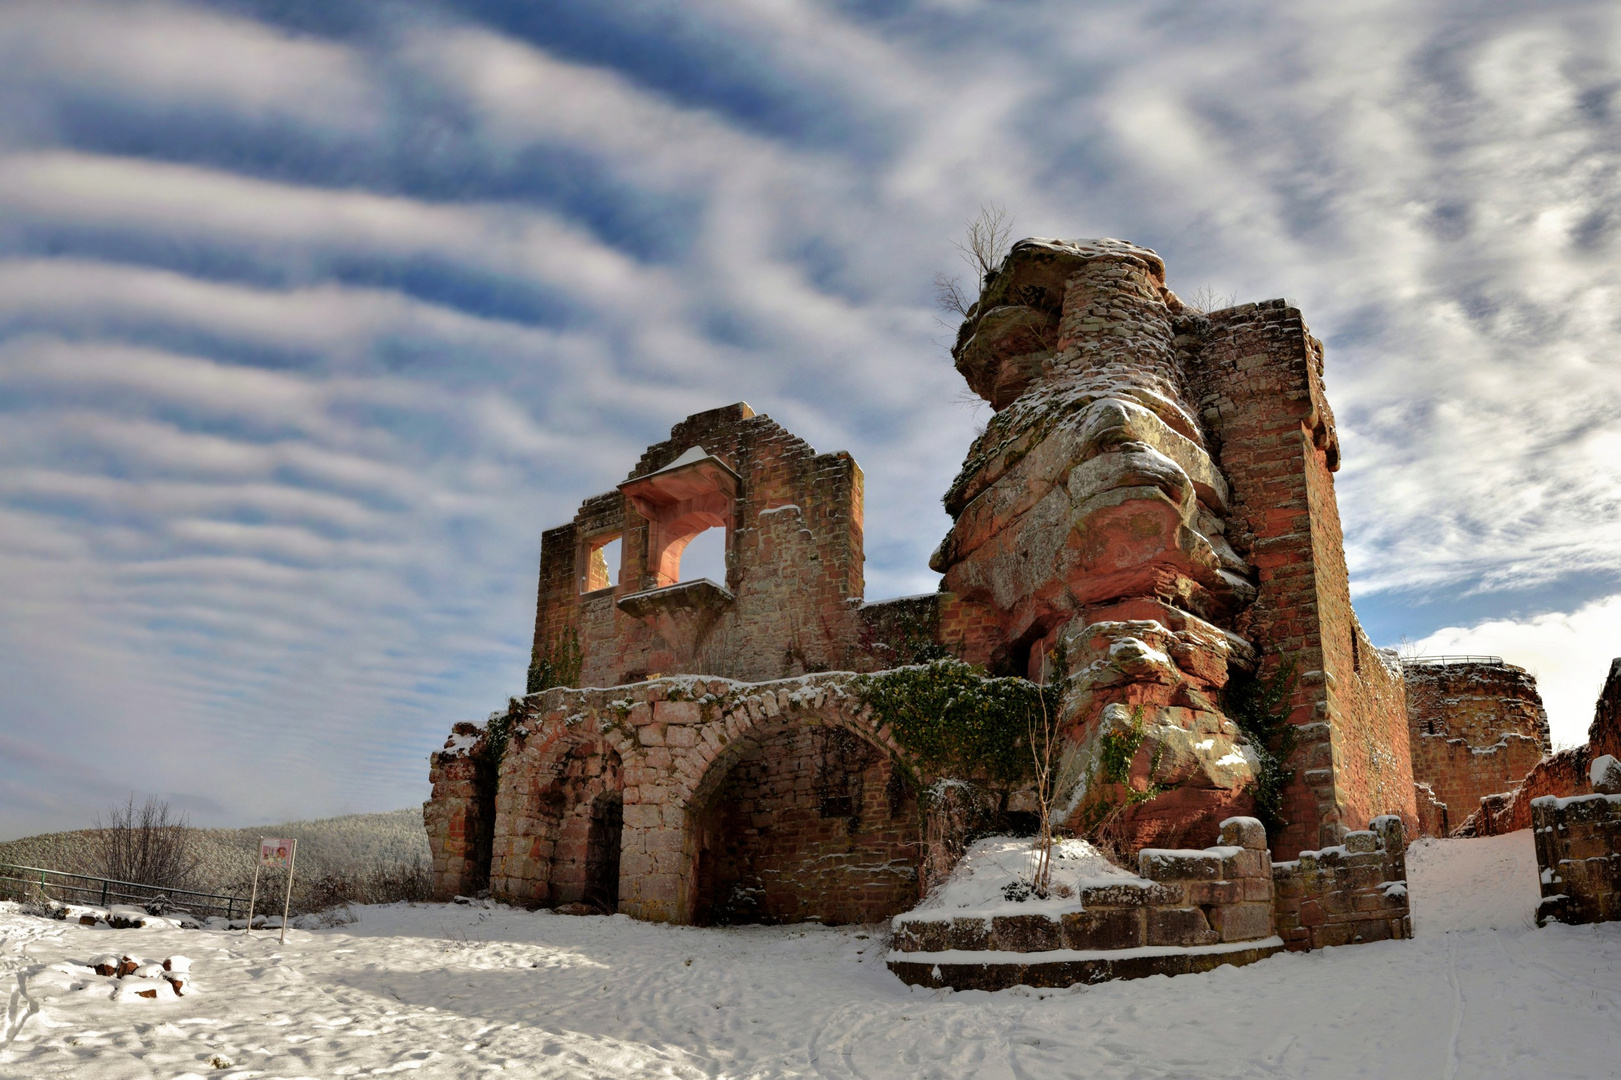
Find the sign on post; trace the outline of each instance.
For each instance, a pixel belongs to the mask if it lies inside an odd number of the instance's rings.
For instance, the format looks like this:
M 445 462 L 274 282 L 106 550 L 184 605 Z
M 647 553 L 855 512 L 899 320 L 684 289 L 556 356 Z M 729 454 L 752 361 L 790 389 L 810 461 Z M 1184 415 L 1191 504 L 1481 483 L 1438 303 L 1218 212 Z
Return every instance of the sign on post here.
M 260 870 L 266 868 L 285 869 L 287 873 L 283 918 L 280 930 L 280 942 L 285 943 L 285 933 L 290 911 L 290 895 L 296 858 L 297 838 L 260 838 L 259 857 L 256 863 L 253 886 L 250 895 L 247 932 L 250 936 Z

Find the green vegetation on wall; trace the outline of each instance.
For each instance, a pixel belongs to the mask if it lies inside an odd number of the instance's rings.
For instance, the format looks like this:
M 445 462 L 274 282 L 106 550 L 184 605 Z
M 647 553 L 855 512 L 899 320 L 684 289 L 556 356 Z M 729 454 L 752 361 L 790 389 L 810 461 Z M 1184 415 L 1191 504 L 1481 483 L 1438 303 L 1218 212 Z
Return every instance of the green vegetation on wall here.
M 1222 709 L 1249 738 L 1259 760 L 1253 791 L 1257 817 L 1265 826 L 1270 840 L 1289 824 L 1283 815 L 1283 793 L 1295 774 L 1286 765 L 1297 745 L 1297 731 L 1289 719 L 1292 698 L 1298 681 L 1296 661 L 1288 659 L 1269 677 L 1235 671 L 1223 692 Z
M 946 657 L 921 665 L 899 668 L 860 677 L 856 684 L 858 692 L 897 741 L 924 769 L 964 779 L 982 777 L 995 784 L 1011 786 L 1030 779 L 1034 769 L 1030 740 L 1042 731 L 1042 702 L 1056 716 L 1061 678 L 1044 687 L 1019 677 L 991 677 L 964 661 Z
M 582 656 L 577 631 L 571 627 L 556 638 L 546 650 L 542 651 L 538 645 L 532 655 L 532 661 L 528 670 L 526 693 L 531 694 L 555 687 L 577 687 L 581 676 Z

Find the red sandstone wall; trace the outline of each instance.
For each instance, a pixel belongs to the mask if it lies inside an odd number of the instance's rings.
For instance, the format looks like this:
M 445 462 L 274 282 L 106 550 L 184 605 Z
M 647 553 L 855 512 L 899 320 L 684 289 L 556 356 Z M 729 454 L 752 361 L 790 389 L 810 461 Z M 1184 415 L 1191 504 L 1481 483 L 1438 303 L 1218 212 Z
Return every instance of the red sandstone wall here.
M 1456 830 L 1463 835 L 1497 835 L 1532 827 L 1531 801 L 1546 796 L 1568 797 L 1589 793 L 1589 766 L 1593 757 L 1606 754 L 1621 758 L 1621 657 L 1612 662 L 1606 683 L 1600 692 L 1586 745 L 1567 749 L 1546 757 L 1531 770 L 1512 794 L 1505 798 L 1487 799 Z
M 468 722 L 455 725 L 445 748 L 430 755 L 431 798 L 424 805 L 424 822 L 430 844 L 434 899 L 448 900 L 457 895 L 471 895 L 487 885 L 494 818 L 495 779 L 485 761 L 481 727 Z
M 617 490 L 586 500 L 574 522 L 543 534 L 535 644 L 540 656 L 571 632 L 577 633 L 583 658 L 580 680 L 584 686 L 620 685 L 656 674 L 701 673 L 748 680 L 761 680 L 843 666 L 858 635 L 855 609 L 863 593 L 863 477 L 848 453 L 821 454 L 767 418 L 740 404 L 693 415 L 673 428 L 670 439 L 650 447 L 630 474 L 634 478 L 658 471 L 693 446 L 702 446 L 742 477 L 728 533 L 728 568 L 724 585 L 735 597 L 689 635 L 684 628 L 670 641 L 656 619 L 635 617 L 618 608 L 616 600 L 657 585 L 649 566 L 649 526 Z M 621 535 L 621 565 L 609 568 L 611 588 L 580 595 L 581 551 L 591 540 L 614 534 Z
M 1438 800 L 1448 808 L 1447 820 L 1454 825 L 1479 808 L 1482 799 L 1494 794 L 1508 793 L 1520 785 L 1544 758 L 1543 747 L 1534 739 L 1516 734 L 1507 734 L 1494 746 L 1483 748 L 1471 747 L 1461 739 L 1450 739 L 1440 736 L 1420 735 L 1414 739 L 1415 775 L 1426 776 Z
M 1266 653 L 1265 670 L 1274 672 L 1285 657 L 1293 660 L 1300 676 L 1292 720 L 1299 728 L 1295 781 L 1284 796 L 1288 827 L 1273 842 L 1274 855 L 1285 860 L 1300 851 L 1336 844 L 1350 825 L 1388 812 L 1400 815 L 1410 830 L 1417 827 L 1401 680 L 1384 666 L 1356 622 L 1351 604 L 1332 472 L 1338 467 L 1338 442 L 1321 384 L 1321 347 L 1307 332 L 1299 312 L 1279 300 L 1214 312 L 1208 334 L 1181 338 L 1202 416 L 1233 494 L 1227 537 L 1258 571 L 1259 594 L 1236 628 Z
M 622 814 L 623 770 L 619 753 L 599 738 L 562 739 L 526 753 L 527 747 L 510 750 L 503 762 L 495 804 L 496 817 L 489 874 L 491 892 L 507 901 L 532 905 L 587 902 L 611 912 L 617 904 L 617 884 L 594 878 L 607 854 L 603 849 L 611 838 L 602 834 L 602 826 Z M 617 873 L 620 834 L 612 835 L 612 862 Z
M 893 775 L 889 760 L 864 741 L 840 728 L 787 729 L 766 741 L 736 765 L 701 814 L 695 923 L 712 924 L 797 922 L 810 918 L 829 924 L 878 921 L 911 907 L 917 902 L 918 805 L 910 786 Z
M 1447 809 L 1446 822 L 1455 826 L 1474 813 L 1486 796 L 1513 791 L 1537 765 L 1549 750 L 1548 723 L 1533 677 L 1514 665 L 1488 662 L 1430 663 L 1415 661 L 1404 665 L 1415 782 L 1427 784 Z

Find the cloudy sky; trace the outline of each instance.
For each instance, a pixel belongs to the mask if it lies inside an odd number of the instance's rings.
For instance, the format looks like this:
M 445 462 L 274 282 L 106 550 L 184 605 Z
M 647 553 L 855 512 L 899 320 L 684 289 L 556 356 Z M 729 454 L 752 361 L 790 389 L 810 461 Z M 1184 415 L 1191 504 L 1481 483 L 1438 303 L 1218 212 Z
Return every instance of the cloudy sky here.
M 1005 205 L 1019 235 L 1121 237 L 1158 249 L 1181 293 L 1296 301 L 1328 348 L 1328 384 L 1345 451 L 1338 487 L 1359 611 L 1376 641 L 1424 652 L 1497 652 L 1540 675 L 1558 743 L 1580 742 L 1609 657 L 1621 653 L 1621 14 L 1607 3 L 1256 3 L 904 0 L 245 1 L 204 4 L 10 0 L 0 14 L 0 837 L 79 825 L 128 792 L 164 795 L 201 823 L 243 823 L 410 805 L 426 796 L 426 755 L 454 719 L 480 718 L 522 687 L 540 531 L 622 478 L 641 450 L 687 413 L 743 399 L 825 450 L 850 449 L 867 473 L 869 598 L 934 589 L 925 558 L 948 526 L 938 500 L 984 414 L 964 405 L 931 301 L 930 277 L 954 262 L 950 241 L 983 203 Z

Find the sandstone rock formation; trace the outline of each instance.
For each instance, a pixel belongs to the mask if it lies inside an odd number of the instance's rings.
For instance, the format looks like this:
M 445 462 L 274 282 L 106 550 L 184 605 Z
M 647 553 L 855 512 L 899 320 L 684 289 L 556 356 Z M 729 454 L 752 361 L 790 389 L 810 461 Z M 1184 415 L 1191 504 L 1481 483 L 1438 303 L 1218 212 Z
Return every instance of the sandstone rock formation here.
M 1394 810 L 1416 825 L 1413 797 L 1395 787 L 1404 772 L 1405 742 L 1390 728 L 1400 689 L 1388 671 L 1370 668 L 1375 698 L 1331 712 L 1321 616 L 1338 616 L 1334 636 L 1362 637 L 1336 587 L 1344 572 L 1336 517 L 1331 535 L 1300 540 L 1293 497 L 1316 519 L 1332 513 L 1331 488 L 1311 507 L 1309 493 L 1279 482 L 1278 467 L 1327 476 L 1339 463 L 1332 419 L 1318 387 L 1320 347 L 1298 323 L 1254 328 L 1250 308 L 1221 313 L 1220 322 L 1187 309 L 1165 285 L 1163 263 L 1154 252 L 1117 240 L 1025 240 L 1015 246 L 961 326 L 953 356 L 966 381 L 997 410 L 944 499 L 955 525 L 930 561 L 949 593 L 995 612 L 1004 646 L 1002 665 L 1040 680 L 1055 652 L 1068 662 L 1064 717 L 1068 736 L 1094 765 L 1091 782 L 1067 810 L 1075 828 L 1121 805 L 1127 845 L 1210 843 L 1222 817 L 1251 810 L 1259 753 L 1219 704 L 1233 668 L 1254 671 L 1260 652 L 1243 630 L 1247 618 L 1275 653 L 1288 649 L 1318 695 L 1305 719 L 1328 721 L 1301 761 L 1334 765 L 1334 735 L 1377 711 L 1389 761 L 1374 761 L 1381 783 L 1377 804 L 1354 806 L 1333 785 L 1292 802 L 1317 820 L 1303 822 L 1292 848 L 1335 841 L 1346 820 Z M 1251 487 L 1243 530 L 1252 545 L 1275 537 L 1299 549 L 1283 557 L 1327 575 L 1330 596 L 1292 596 L 1274 587 L 1259 621 L 1253 617 L 1259 582 L 1280 577 L 1245 560 L 1229 540 L 1233 495 L 1200 412 L 1225 425 L 1252 423 L 1263 410 L 1275 410 L 1283 448 L 1318 460 L 1255 461 L 1257 447 L 1238 445 Z M 1255 401 L 1252 377 L 1274 365 L 1301 380 L 1273 399 Z M 1134 748 L 1126 776 L 1100 777 L 1096 765 L 1123 745 Z M 1352 660 L 1340 681 L 1361 676 L 1361 641 L 1350 640 Z

